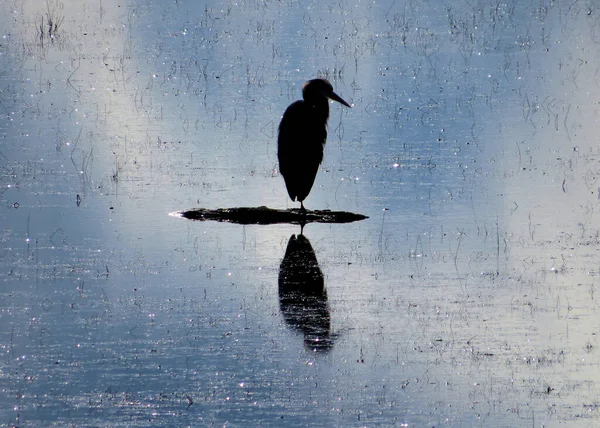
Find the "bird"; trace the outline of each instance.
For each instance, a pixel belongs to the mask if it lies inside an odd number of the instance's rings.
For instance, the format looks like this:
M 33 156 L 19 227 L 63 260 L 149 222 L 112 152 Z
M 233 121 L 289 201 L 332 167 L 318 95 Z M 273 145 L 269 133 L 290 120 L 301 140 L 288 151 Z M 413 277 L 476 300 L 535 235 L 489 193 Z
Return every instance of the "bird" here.
M 350 105 L 334 92 L 333 87 L 329 81 L 323 78 L 317 78 L 308 81 L 303 85 L 302 92 L 303 100 L 298 100 L 294 102 L 285 110 L 279 126 L 278 139 L 278 153 L 279 170 L 284 179 L 288 193 L 292 201 L 298 201 L 302 204 L 300 210 L 304 212 L 305 208 L 303 202 L 310 192 L 322 160 L 327 134 L 327 123 L 329 115 L 329 99 L 336 101 L 350 108 Z

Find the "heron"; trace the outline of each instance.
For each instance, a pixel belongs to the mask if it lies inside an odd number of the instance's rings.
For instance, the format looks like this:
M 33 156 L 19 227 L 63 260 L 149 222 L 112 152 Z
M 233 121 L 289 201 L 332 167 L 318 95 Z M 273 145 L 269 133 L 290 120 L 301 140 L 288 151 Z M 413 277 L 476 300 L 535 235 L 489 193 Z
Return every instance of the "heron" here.
M 285 111 L 279 126 L 278 143 L 278 153 L 279 169 L 284 179 L 288 193 L 292 201 L 299 201 L 301 205 L 301 211 L 306 211 L 303 202 L 310 192 L 314 182 L 319 166 L 323 159 L 323 153 L 327 135 L 327 123 L 329 115 L 329 99 L 339 102 L 347 107 L 352 107 L 335 93 L 331 84 L 328 80 L 321 78 L 306 81 L 302 89 L 303 100 L 294 101 Z

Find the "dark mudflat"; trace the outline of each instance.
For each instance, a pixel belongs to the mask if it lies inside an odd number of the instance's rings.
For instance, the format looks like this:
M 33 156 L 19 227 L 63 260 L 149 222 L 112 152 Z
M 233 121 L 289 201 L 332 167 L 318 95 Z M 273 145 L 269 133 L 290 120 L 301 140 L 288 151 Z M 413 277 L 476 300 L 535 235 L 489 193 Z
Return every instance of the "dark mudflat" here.
M 263 206 L 261 207 L 248 207 L 211 209 L 197 208 L 175 213 L 172 214 L 188 219 L 202 221 L 212 221 L 227 222 L 241 224 L 261 224 L 265 225 L 282 223 L 303 224 L 314 222 L 323 223 L 347 223 L 362 220 L 369 217 L 359 214 L 341 211 L 319 210 L 314 210 L 316 211 L 295 209 L 282 210 L 272 209 Z

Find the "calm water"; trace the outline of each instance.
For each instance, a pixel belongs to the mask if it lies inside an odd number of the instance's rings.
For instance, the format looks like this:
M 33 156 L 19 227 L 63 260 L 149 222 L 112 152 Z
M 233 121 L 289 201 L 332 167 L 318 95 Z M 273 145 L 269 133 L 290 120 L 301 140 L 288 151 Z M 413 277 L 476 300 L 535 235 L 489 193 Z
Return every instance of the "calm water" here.
M 0 389 L 0 426 L 513 426 L 598 425 L 600 418 L 600 382 L 598 286 L 600 239 L 599 201 L 600 11 L 594 1 L 423 2 L 417 1 L 283 3 L 266 1 L 197 3 L 189 1 L 10 2 L 0 4 Z M 277 169 L 276 132 L 282 112 L 299 96 L 304 80 L 324 75 L 353 109 L 332 104 L 325 158 L 306 207 L 358 212 L 371 218 L 351 224 L 305 226 L 303 238 L 295 225 L 253 226 L 183 220 L 168 213 L 186 209 L 266 206 L 279 209 L 293 207 Z

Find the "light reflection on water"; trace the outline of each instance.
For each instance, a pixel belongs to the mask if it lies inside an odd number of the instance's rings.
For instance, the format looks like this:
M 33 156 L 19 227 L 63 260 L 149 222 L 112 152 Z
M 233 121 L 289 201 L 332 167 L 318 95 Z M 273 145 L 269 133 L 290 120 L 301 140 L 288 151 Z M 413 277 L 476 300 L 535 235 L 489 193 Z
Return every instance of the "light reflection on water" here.
M 587 2 L 495 5 L 474 8 L 443 3 L 316 3 L 309 5 L 256 2 L 206 5 L 102 2 L 102 7 L 56 2 L 42 6 L 29 2 L 3 5 L 0 88 L 3 114 L 0 123 L 1 206 L 2 357 L 3 419 L 7 424 L 49 424 L 196 425 L 200 424 L 267 425 L 510 425 L 597 420 L 596 253 L 598 246 L 597 198 L 597 17 Z M 309 224 L 303 232 L 314 252 L 307 252 L 319 292 L 294 301 L 278 283 L 290 237 L 301 232 L 295 225 L 249 226 L 185 221 L 166 215 L 176 209 L 245 206 L 294 207 L 277 172 L 275 133 L 284 108 L 299 96 L 303 81 L 324 73 L 353 109 L 332 108 L 325 159 L 307 203 L 308 208 L 356 211 L 371 217 L 349 225 Z M 314 331 L 329 339 L 327 352 L 311 352 Z M 50 17 L 58 28 L 39 31 Z

